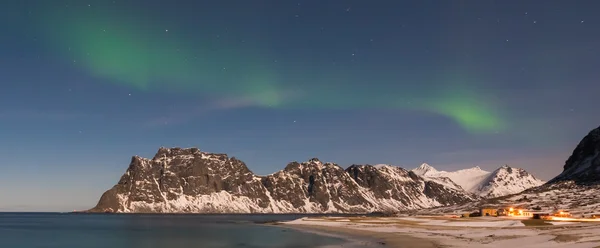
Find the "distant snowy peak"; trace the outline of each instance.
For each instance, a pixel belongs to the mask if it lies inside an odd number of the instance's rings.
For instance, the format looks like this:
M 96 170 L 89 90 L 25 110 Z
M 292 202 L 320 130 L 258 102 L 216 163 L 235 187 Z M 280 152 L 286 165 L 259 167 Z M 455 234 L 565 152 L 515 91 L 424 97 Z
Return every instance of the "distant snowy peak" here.
M 439 172 L 438 170 L 426 163 L 423 163 L 418 167 L 412 170 L 415 174 L 422 176 L 426 176 L 435 174 Z
M 504 165 L 493 172 L 481 181 L 475 190 L 480 196 L 492 198 L 518 193 L 530 188 L 539 186 L 545 183 L 545 182 L 535 177 L 523 169 L 519 168 L 513 168 L 507 165 Z
M 448 178 L 463 189 L 468 192 L 473 193 L 472 189 L 477 186 L 476 184 L 481 181 L 481 179 L 488 175 L 491 172 L 483 171 L 480 167 L 476 167 L 454 171 L 449 172 L 445 171 L 438 171 L 433 167 L 427 164 L 422 164 L 422 165 L 412 170 L 416 174 L 429 178 L 437 178 L 439 179 Z
M 452 185 L 449 180 L 467 192 L 484 197 L 496 197 L 511 194 L 518 193 L 526 189 L 544 184 L 544 182 L 534 177 L 522 169 L 514 168 L 505 165 L 492 172 L 486 171 L 477 166 L 471 168 L 448 172 L 446 171 L 438 171 L 430 165 L 424 164 L 412 170 L 416 174 L 436 181 L 441 184 Z

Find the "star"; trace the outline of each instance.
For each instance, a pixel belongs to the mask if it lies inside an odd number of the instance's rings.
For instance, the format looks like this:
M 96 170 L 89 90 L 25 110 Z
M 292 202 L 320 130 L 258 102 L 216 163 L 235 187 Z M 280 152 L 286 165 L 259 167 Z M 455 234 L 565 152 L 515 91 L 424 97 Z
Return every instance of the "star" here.
M 294 120 L 293 123 L 296 123 L 296 120 Z
M 584 23 L 584 20 L 581 20 L 581 23 Z
M 533 23 L 534 24 L 536 24 L 538 22 L 534 20 Z
M 165 28 L 165 32 L 168 32 L 170 30 L 166 29 Z
M 127 95 L 131 96 L 133 94 L 130 93 Z

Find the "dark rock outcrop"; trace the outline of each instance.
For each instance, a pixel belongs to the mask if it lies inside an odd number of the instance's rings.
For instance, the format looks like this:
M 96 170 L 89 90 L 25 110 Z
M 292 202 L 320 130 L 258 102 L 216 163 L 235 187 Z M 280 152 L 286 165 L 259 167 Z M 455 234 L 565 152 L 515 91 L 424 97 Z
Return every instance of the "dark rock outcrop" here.
M 565 161 L 564 169 L 562 173 L 547 183 L 551 184 L 568 181 L 572 181 L 577 184 L 590 185 L 600 184 L 600 127 L 599 127 L 589 132 L 580 142 L 574 150 L 571 156 Z

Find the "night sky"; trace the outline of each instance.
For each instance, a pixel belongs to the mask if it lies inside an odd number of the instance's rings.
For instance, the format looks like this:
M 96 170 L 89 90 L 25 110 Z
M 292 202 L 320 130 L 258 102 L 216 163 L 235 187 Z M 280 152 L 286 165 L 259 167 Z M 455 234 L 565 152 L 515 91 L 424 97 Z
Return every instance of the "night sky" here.
M 413 169 L 425 161 L 438 169 L 449 170 L 478 166 L 490 171 L 504 164 L 525 169 L 546 181 L 561 172 L 564 163 L 581 138 L 600 123 L 597 101 L 600 91 L 600 1 L 284 1 L 173 1 L 4 0 L 0 5 L 0 183 L 0 210 L 69 210 L 93 207 L 103 191 L 115 184 L 126 169 L 132 155 L 151 157 L 160 146 L 198 147 L 203 151 L 227 153 L 244 161 L 256 174 L 268 174 L 283 168 L 289 161 L 305 161 L 313 157 L 343 165 L 387 163 Z

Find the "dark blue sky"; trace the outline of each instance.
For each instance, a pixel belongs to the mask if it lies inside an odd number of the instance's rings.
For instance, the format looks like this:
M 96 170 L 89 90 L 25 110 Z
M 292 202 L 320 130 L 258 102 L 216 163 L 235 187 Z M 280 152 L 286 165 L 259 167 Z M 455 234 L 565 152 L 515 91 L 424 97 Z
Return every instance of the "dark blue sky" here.
M 133 155 L 151 157 L 160 146 L 198 147 L 203 151 L 228 153 L 241 159 L 257 174 L 269 174 L 284 167 L 290 161 L 304 161 L 314 157 L 342 165 L 388 163 L 412 169 L 424 161 L 439 169 L 448 170 L 478 166 L 490 171 L 504 164 L 524 168 L 546 181 L 560 172 L 567 157 L 582 137 L 600 123 L 597 107 L 600 50 L 599 18 L 596 11 L 600 6 L 596 1 L 370 1 L 41 1 L 13 0 L 0 3 L 0 69 L 0 166 L 0 210 L 67 210 L 91 207 L 103 191 L 115 184 Z

